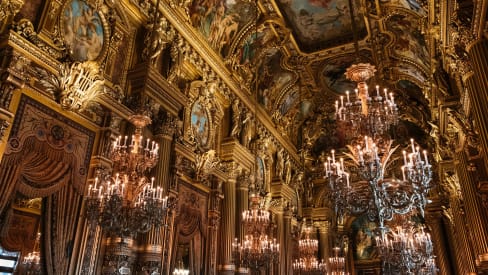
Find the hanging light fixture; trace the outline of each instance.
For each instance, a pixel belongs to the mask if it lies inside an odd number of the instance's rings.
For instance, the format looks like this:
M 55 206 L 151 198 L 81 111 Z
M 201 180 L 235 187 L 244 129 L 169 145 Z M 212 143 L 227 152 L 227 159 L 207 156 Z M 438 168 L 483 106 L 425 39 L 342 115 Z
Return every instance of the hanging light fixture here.
M 262 198 L 256 193 L 252 191 L 250 199 L 251 208 L 242 212 L 242 221 L 245 233 L 243 242 L 239 242 L 237 237 L 232 244 L 232 249 L 235 261 L 243 267 L 252 269 L 253 270 L 258 270 L 278 260 L 279 254 L 279 245 L 276 239 L 272 237 L 272 233 L 273 225 L 271 221 L 271 213 L 267 210 L 263 209 L 262 204 Z
M 33 251 L 29 252 L 23 259 L 20 269 L 22 272 L 22 274 L 33 275 L 41 274 L 42 270 L 41 269 L 40 246 L 40 241 L 41 233 L 39 232 L 38 231 L 34 245 Z
M 424 226 L 420 224 L 416 225 L 411 222 L 405 225 L 399 225 L 391 229 L 386 229 L 381 231 L 381 235 L 376 237 L 376 244 L 379 254 L 383 261 L 383 271 L 387 274 L 411 274 L 434 275 L 437 273 L 433 251 L 433 245 L 429 233 L 425 232 Z
M 346 260 L 344 256 L 340 256 L 340 254 L 341 248 L 337 246 L 333 248 L 333 253 L 334 255 L 328 259 L 328 267 L 329 271 L 328 274 L 331 275 L 347 275 L 350 273 L 346 272 Z
M 113 144 L 110 157 L 114 168 L 111 173 L 101 170 L 96 171 L 96 176 L 93 180 L 93 184 L 89 184 L 87 203 L 87 215 L 90 220 L 97 223 L 105 230 L 117 236 L 124 237 L 132 236 L 137 233 L 147 232 L 153 226 L 160 226 L 164 224 L 168 206 L 168 199 L 163 193 L 163 189 L 155 184 L 155 178 L 148 179 L 145 174 L 155 166 L 158 159 L 159 145 L 153 141 L 143 138 L 142 129 L 152 121 L 145 115 L 132 115 L 129 120 L 137 127 L 131 138 L 119 136 Z
M 303 233 L 303 237 L 299 241 L 299 258 L 294 261 L 292 266 L 294 271 L 300 274 L 322 274 L 327 271 L 327 265 L 323 259 L 319 261 L 317 258 L 318 244 L 318 240 L 310 236 L 312 229 L 311 227 L 306 227 Z
M 385 87 L 381 93 L 379 85 L 376 85 L 376 90 L 374 95 L 370 95 L 366 81 L 374 75 L 375 70 L 374 66 L 368 63 L 354 64 L 346 70 L 346 77 L 358 83 L 353 95 L 346 91 L 346 99 L 342 95 L 339 100 L 335 102 L 336 118 L 347 138 L 355 137 L 361 135 L 371 135 L 374 137 L 383 135 L 389 131 L 392 126 L 398 123 L 397 107 L 392 93 L 388 93 Z

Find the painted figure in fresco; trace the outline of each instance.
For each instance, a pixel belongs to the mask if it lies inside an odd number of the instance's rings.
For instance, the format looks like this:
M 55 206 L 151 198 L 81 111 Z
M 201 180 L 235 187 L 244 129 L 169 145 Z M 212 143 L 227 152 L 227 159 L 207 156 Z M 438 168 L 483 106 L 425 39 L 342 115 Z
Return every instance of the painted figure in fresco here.
M 368 247 L 369 249 L 372 245 L 372 239 L 370 235 L 364 232 L 365 231 L 361 228 L 358 232 L 357 237 L 357 243 L 356 250 L 357 256 L 359 259 L 368 258 L 369 254 Z
M 283 179 L 284 169 L 285 164 L 284 161 L 284 149 L 282 148 L 280 148 L 277 153 L 277 157 L 275 171 L 276 169 L 276 175 L 280 178 L 278 179 Z
M 241 130 L 241 123 L 240 104 L 239 99 L 235 99 L 233 102 L 232 107 L 232 125 L 231 136 L 236 138 L 239 139 L 239 137 Z
M 191 118 L 191 126 L 194 137 L 199 143 L 200 141 L 200 145 L 206 145 L 207 143 L 209 127 L 208 122 L 209 124 L 208 119 L 206 111 L 203 107 L 200 102 L 196 102 L 198 103 L 195 103 L 192 109 Z
M 249 148 L 250 143 L 252 138 L 252 122 L 253 124 L 252 118 L 252 114 L 249 112 L 247 112 L 243 121 L 242 122 L 243 126 L 242 133 L 242 140 L 241 142 L 244 147 Z
M 95 11 L 85 3 L 81 1 L 72 1 L 71 5 L 68 5 L 64 12 L 63 22 L 64 30 L 64 38 L 67 45 L 69 46 L 71 55 L 75 61 L 80 61 L 95 60 L 98 56 L 102 48 L 103 42 L 103 29 L 101 20 L 97 12 Z

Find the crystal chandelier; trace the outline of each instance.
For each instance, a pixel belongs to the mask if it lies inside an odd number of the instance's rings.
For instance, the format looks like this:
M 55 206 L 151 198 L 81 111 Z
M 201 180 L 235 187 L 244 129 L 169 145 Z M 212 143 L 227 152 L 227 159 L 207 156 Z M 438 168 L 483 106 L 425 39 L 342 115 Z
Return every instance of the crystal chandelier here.
M 272 230 L 271 215 L 269 211 L 262 209 L 261 202 L 261 197 L 252 191 L 250 198 L 250 209 L 242 212 L 242 221 L 245 233 L 244 240 L 241 242 L 236 238 L 232 244 L 232 249 L 235 262 L 240 264 L 243 267 L 249 268 L 253 270 L 259 270 L 278 260 L 279 254 L 279 245 L 274 237 L 272 237 Z
M 37 274 L 41 274 L 41 270 L 40 247 L 40 239 L 41 233 L 38 232 L 36 238 L 34 245 L 33 251 L 28 253 L 23 259 L 21 266 L 22 274 L 32 275 Z
M 335 151 L 332 151 L 332 158 L 328 158 L 324 164 L 325 175 L 328 179 L 337 214 L 341 217 L 346 213 L 356 214 L 367 213 L 370 219 L 378 221 L 380 228 L 384 227 L 384 222 L 392 219 L 395 214 L 406 214 L 414 210 L 423 215 L 427 201 L 427 195 L 432 186 L 431 182 L 432 176 L 431 165 L 429 164 L 426 151 L 421 156 L 419 146 L 415 147 L 415 142 L 411 139 L 412 153 L 408 154 L 404 151 L 404 164 L 402 170 L 403 178 L 399 180 L 385 177 L 388 175 L 387 167 L 392 163 L 391 157 L 399 146 L 393 146 L 393 140 L 388 137 L 388 129 L 398 121 L 397 108 L 392 94 L 388 95 L 385 90 L 385 98 L 381 98 L 378 86 L 375 97 L 371 98 L 368 92 L 366 81 L 374 75 L 375 70 L 373 65 L 360 63 L 347 69 L 346 76 L 350 79 L 358 83 L 358 100 L 351 104 L 348 93 L 346 104 L 341 97 L 341 105 L 336 101 L 336 114 L 340 123 L 346 123 L 348 131 L 354 135 L 347 147 L 350 151 L 342 153 L 352 161 L 347 167 L 353 171 L 357 178 L 354 184 L 350 184 L 350 174 L 344 166 L 343 157 L 336 161 Z
M 390 230 L 386 229 L 381 231 L 381 235 L 376 237 L 376 243 L 379 254 L 383 261 L 383 270 L 385 274 L 411 274 L 434 275 L 437 273 L 433 251 L 433 245 L 429 233 L 426 233 L 423 226 L 411 223 L 406 225 L 400 225 Z
M 323 274 L 326 270 L 326 264 L 323 259 L 320 262 L 316 257 L 318 249 L 318 240 L 309 236 L 313 228 L 307 227 L 304 230 L 304 238 L 299 240 L 299 252 L 300 258 L 295 260 L 292 266 L 294 271 L 298 272 L 300 274 Z
M 333 248 L 334 255 L 328 259 L 329 273 L 327 274 L 334 275 L 346 275 L 350 274 L 346 271 L 346 262 L 345 257 L 341 256 L 339 256 L 340 254 L 340 247 L 337 246 Z
M 355 96 L 350 95 L 349 91 L 346 91 L 346 102 L 344 102 L 344 96 L 340 96 L 340 101 L 335 101 L 336 118 L 347 137 L 355 137 L 359 135 L 371 135 L 374 137 L 385 134 L 392 126 L 398 123 L 397 107 L 392 93 L 388 93 L 386 87 L 381 94 L 379 85 L 376 85 L 376 91 L 374 96 L 370 95 L 366 81 L 374 75 L 375 67 L 367 63 L 360 63 L 353 65 L 347 69 L 346 74 L 347 78 L 357 82 L 357 89 L 355 89 Z
M 87 215 L 91 221 L 96 222 L 105 230 L 114 235 L 122 237 L 132 236 L 136 233 L 145 233 L 153 226 L 160 226 L 164 224 L 168 206 L 168 199 L 163 193 L 163 189 L 155 184 L 155 179 L 148 180 L 145 174 L 157 164 L 159 145 L 149 139 L 144 140 L 141 129 L 151 122 L 150 118 L 144 115 L 134 115 L 129 119 L 137 128 L 131 138 L 119 136 L 113 143 L 111 154 L 111 159 L 114 169 L 109 173 L 102 169 L 97 170 L 94 183 L 89 185 L 87 203 Z

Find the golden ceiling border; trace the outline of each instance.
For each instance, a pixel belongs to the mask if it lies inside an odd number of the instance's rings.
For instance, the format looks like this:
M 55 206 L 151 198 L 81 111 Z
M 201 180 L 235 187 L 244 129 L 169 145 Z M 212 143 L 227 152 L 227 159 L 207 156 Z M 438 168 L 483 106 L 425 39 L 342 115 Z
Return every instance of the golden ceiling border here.
M 206 62 L 212 70 L 214 70 L 227 86 L 243 103 L 250 110 L 254 110 L 257 104 L 254 103 L 247 95 L 243 93 L 242 87 L 237 83 L 229 69 L 219 60 L 223 58 L 216 54 L 214 50 L 208 46 L 208 43 L 192 28 L 187 27 L 188 21 L 182 18 L 180 14 L 165 1 L 160 2 L 160 11 L 180 34 L 199 56 L 202 60 Z M 296 161 L 299 161 L 299 157 L 296 153 L 296 148 L 291 142 L 282 137 L 268 116 L 267 112 L 258 107 L 256 113 L 258 121 L 273 135 L 274 139 L 278 141 L 289 153 Z

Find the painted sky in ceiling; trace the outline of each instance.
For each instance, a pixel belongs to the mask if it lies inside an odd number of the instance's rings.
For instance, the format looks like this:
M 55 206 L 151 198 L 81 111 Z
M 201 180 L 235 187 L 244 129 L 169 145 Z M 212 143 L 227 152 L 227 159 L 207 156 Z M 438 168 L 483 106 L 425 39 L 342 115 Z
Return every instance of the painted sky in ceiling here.
M 285 18 L 292 27 L 294 36 L 302 51 L 311 52 L 339 45 L 344 43 L 353 41 L 353 35 L 351 25 L 351 21 L 348 3 L 348 0 L 278 0 L 277 2 L 284 15 Z M 355 15 L 358 28 L 358 34 L 365 34 L 365 27 L 363 18 L 357 14 L 358 9 L 354 8 Z M 357 0 L 354 6 L 358 6 Z

